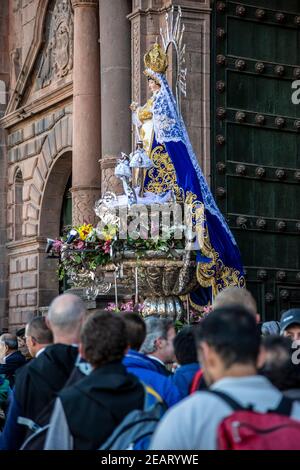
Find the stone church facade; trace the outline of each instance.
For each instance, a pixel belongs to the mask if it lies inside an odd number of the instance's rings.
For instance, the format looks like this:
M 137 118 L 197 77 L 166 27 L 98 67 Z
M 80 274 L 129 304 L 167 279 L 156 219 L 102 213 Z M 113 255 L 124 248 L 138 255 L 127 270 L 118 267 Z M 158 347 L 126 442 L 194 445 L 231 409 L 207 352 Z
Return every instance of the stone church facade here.
M 187 98 L 182 101 L 182 109 L 194 147 L 205 175 L 210 176 L 210 29 L 211 13 L 210 0 L 1 0 L 0 11 L 0 329 L 16 329 L 49 304 L 59 291 L 55 262 L 45 256 L 46 237 L 53 238 L 60 235 L 65 197 L 72 196 L 72 222 L 93 221 L 93 203 L 104 191 L 118 187 L 113 172 L 116 159 L 121 151 L 130 152 L 132 145 L 132 129 L 129 105 L 132 100 L 143 104 L 147 97 L 147 83 L 143 73 L 143 54 L 154 42 L 165 22 L 165 15 L 173 5 L 180 5 L 185 26 L 187 81 Z M 172 82 L 172 66 L 168 76 Z

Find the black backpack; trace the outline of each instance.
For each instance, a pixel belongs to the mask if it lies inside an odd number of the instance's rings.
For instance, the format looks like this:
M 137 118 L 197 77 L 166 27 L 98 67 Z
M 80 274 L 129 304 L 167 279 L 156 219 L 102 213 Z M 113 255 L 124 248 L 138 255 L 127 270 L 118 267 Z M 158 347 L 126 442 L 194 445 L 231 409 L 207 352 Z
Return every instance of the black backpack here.
M 142 410 L 134 410 L 127 415 L 114 431 L 112 435 L 101 446 L 98 450 L 145 450 L 149 449 L 151 439 L 155 431 L 160 420 L 167 409 L 167 407 L 159 395 L 150 387 L 144 384 L 145 394 L 144 406 Z
M 159 395 L 151 388 L 143 384 L 145 389 L 145 395 L 144 406 L 142 410 L 134 410 L 128 414 L 118 426 L 113 433 L 98 450 L 145 450 L 149 448 L 151 438 L 160 420 L 167 408 Z M 43 426 L 38 426 L 34 423 L 27 422 L 27 426 L 31 425 L 32 433 L 29 438 L 25 441 L 20 450 L 40 450 L 45 449 L 46 445 L 50 449 L 57 449 L 57 435 L 60 430 L 52 429 L 52 433 L 46 437 L 50 429 L 49 418 L 47 423 Z M 60 439 L 59 445 L 61 445 L 60 450 L 73 450 L 73 437 L 66 424 L 63 435 Z M 51 412 L 54 409 L 52 405 Z

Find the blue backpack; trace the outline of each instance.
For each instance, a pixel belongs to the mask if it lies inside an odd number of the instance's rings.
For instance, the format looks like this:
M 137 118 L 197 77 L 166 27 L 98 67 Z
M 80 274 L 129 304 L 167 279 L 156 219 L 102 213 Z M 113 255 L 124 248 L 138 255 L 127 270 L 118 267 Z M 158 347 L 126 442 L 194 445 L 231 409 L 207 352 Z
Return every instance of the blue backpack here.
M 101 446 L 98 450 L 145 450 L 149 449 L 151 438 L 161 418 L 167 409 L 167 408 L 161 397 L 150 387 L 143 384 L 145 389 L 145 398 L 143 410 L 135 410 L 129 413 L 118 426 L 110 437 Z

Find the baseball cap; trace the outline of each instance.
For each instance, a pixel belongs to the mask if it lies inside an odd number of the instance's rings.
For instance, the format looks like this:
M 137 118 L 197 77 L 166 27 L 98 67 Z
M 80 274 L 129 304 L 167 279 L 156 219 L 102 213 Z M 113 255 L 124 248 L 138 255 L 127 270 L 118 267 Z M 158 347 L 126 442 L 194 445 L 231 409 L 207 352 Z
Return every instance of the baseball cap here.
M 289 326 L 292 324 L 299 324 L 300 326 L 300 310 L 299 308 L 295 308 L 293 309 L 289 309 L 288 311 L 284 312 L 281 318 L 280 323 L 280 327 L 281 331 L 283 331 Z
M 16 335 L 17 337 L 21 337 L 25 336 L 25 328 L 23 327 L 21 328 L 16 331 Z

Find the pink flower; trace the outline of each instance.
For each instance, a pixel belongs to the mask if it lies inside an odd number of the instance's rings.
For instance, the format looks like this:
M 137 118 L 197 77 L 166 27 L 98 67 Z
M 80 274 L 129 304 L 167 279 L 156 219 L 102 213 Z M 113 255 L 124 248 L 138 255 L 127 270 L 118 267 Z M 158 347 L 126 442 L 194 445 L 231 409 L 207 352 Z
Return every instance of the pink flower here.
M 76 249 L 80 250 L 84 249 L 85 245 L 84 241 L 80 240 L 79 240 L 74 244 Z
M 111 241 L 109 240 L 107 240 L 104 244 L 102 248 L 102 250 L 103 250 L 105 254 L 109 254 L 110 252 Z
M 108 303 L 106 308 L 104 309 L 107 311 L 108 311 L 112 312 L 116 310 L 116 304 L 114 303 Z
M 63 245 L 62 241 L 58 240 L 55 240 L 52 246 L 52 249 L 57 252 L 60 252 L 61 250 L 62 245 Z
M 136 306 L 132 300 L 124 303 L 120 303 L 118 311 L 137 312 L 141 312 L 143 307 L 143 304 L 136 304 Z M 117 311 L 116 304 L 114 303 L 108 303 L 106 308 L 105 309 L 106 311 L 110 311 L 113 312 Z
M 133 312 L 133 306 L 134 308 L 133 301 L 129 301 L 125 303 L 122 303 L 120 308 L 121 308 L 122 311 L 128 311 Z
M 205 306 L 203 309 L 203 311 L 206 315 L 208 314 L 212 311 L 212 307 L 211 305 L 207 305 L 209 306 Z

